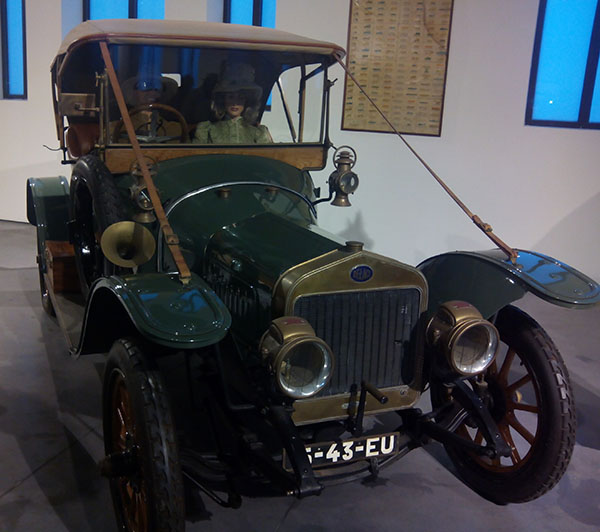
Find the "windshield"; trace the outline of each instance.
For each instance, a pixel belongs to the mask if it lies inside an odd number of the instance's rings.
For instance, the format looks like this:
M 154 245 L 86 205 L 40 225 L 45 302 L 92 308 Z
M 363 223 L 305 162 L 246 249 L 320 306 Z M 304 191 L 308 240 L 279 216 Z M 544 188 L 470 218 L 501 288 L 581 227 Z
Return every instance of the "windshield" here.
M 324 57 L 315 54 L 207 48 L 188 48 L 140 45 L 112 45 L 111 56 L 139 142 L 153 144 L 238 145 L 294 143 L 323 143 L 325 138 L 324 121 L 326 63 Z M 112 89 L 106 83 L 105 108 L 103 118 L 108 144 L 128 144 L 129 142 Z

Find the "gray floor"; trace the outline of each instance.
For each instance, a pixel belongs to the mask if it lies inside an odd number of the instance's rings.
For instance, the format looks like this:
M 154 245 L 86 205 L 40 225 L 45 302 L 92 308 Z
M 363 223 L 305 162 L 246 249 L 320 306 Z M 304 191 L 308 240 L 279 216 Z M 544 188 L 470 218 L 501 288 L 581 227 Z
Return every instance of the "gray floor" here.
M 0 453 L 0 531 L 116 531 L 107 483 L 99 477 L 95 463 L 102 455 L 100 419 L 100 380 L 102 357 L 73 360 L 68 357 L 63 338 L 55 322 L 44 314 L 39 303 L 34 228 L 24 224 L 0 222 Z M 533 298 L 525 298 L 521 303 L 549 332 L 561 350 L 569 368 L 575 390 L 579 420 L 576 450 L 566 475 L 555 489 L 537 501 L 522 505 L 496 506 L 471 493 L 454 475 L 442 449 L 436 443 L 413 452 L 381 473 L 376 484 L 355 483 L 329 488 L 320 496 L 299 501 L 289 498 L 245 499 L 240 510 L 225 510 L 205 499 L 206 513 L 200 520 L 186 523 L 189 531 L 363 531 L 368 529 L 426 531 L 495 530 L 600 531 L 600 424 L 598 409 L 600 402 L 600 308 L 578 312 L 557 308 Z

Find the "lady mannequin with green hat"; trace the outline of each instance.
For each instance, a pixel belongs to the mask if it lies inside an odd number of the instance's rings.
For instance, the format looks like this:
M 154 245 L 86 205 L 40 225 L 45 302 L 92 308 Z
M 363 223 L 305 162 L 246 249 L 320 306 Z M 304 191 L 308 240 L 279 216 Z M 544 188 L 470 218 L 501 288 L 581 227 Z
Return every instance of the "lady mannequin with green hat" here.
M 220 79 L 213 91 L 212 110 L 217 120 L 213 122 L 209 121 L 201 122 L 197 127 L 192 142 L 204 144 L 244 144 L 267 143 L 274 142 L 266 126 L 256 124 L 257 105 L 263 90 L 254 82 L 254 70 L 250 65 L 238 63 L 236 64 L 226 64 Z

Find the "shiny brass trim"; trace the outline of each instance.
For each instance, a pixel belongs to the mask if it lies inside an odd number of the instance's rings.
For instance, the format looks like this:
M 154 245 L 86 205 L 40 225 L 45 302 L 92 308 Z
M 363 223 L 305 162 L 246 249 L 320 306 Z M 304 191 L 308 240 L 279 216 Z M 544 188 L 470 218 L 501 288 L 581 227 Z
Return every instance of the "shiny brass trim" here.
M 359 241 L 346 241 L 345 246 L 347 251 L 352 252 L 362 251 L 364 247 L 364 243 Z
M 279 277 L 273 290 L 273 308 L 274 316 L 291 315 L 296 301 L 299 297 L 311 294 L 333 293 L 400 288 L 417 288 L 421 293 L 420 313 L 426 311 L 428 294 L 426 278 L 415 268 L 389 258 L 366 251 L 353 251 L 347 248 L 342 248 L 325 254 L 290 268 Z M 366 282 L 355 282 L 350 276 L 351 268 L 364 264 L 372 268 L 373 276 Z
M 460 374 L 470 376 L 483 372 L 492 363 L 497 351 L 499 340 L 499 334 L 495 326 L 489 321 L 484 319 L 478 309 L 468 302 L 462 301 L 448 301 L 441 305 L 428 323 L 425 334 L 427 343 L 431 346 L 444 352 L 448 363 L 452 370 Z M 461 335 L 471 328 L 482 326 L 488 331 L 488 352 L 494 351 L 492 356 L 484 367 L 474 372 L 465 372 L 456 365 L 453 359 L 453 353 L 454 347 Z
M 315 333 L 313 328 L 305 319 L 293 316 L 285 316 L 272 321 L 270 329 L 266 334 L 270 332 L 277 341 L 281 344 L 286 343 L 298 337 L 307 336 L 315 337 Z
M 334 356 L 331 349 L 324 340 L 316 336 L 313 328 L 304 318 L 293 316 L 285 316 L 273 320 L 269 328 L 262 337 L 259 345 L 259 349 L 273 376 L 276 384 L 282 393 L 296 399 L 302 399 L 311 397 L 319 393 L 328 383 L 332 375 L 334 367 Z M 319 346 L 321 357 L 321 366 L 318 377 L 312 379 L 310 392 L 305 390 L 307 384 L 299 388 L 285 383 L 281 370 L 285 367 L 290 369 L 291 363 L 288 359 L 286 366 L 283 366 L 284 360 L 301 345 L 309 343 Z
M 277 280 L 274 286 L 273 291 L 272 311 L 274 317 L 285 315 L 285 298 L 290 289 L 297 281 L 300 276 L 305 272 L 309 272 L 313 267 L 316 271 L 320 271 L 334 261 L 338 254 L 340 254 L 340 250 L 334 250 L 325 254 L 296 265 L 284 272 Z
M 428 286 L 425 278 L 417 269 L 392 259 L 363 250 L 358 251 L 346 246 L 292 267 L 282 274 L 277 281 L 273 290 L 273 308 L 274 316 L 289 315 L 293 314 L 294 305 L 300 297 L 314 294 L 385 290 L 390 289 L 417 289 L 420 293 L 420 314 L 422 322 L 428 303 Z M 376 414 L 411 407 L 419 399 L 422 383 L 423 351 L 421 347 L 423 343 L 422 330 L 419 329 L 415 352 L 410 355 L 415 357 L 415 367 L 414 380 L 412 384 L 382 389 L 389 398 L 388 404 L 382 405 L 369 395 L 364 414 Z M 335 396 L 319 397 L 296 401 L 294 405 L 295 411 L 292 417 L 295 423 L 300 425 L 315 422 L 342 419 L 348 416 L 350 394 L 343 394 Z M 352 280 L 350 273 L 354 267 L 360 265 L 368 265 L 373 271 L 373 275 L 368 281 L 360 282 Z
M 232 189 L 228 187 L 223 187 L 225 188 L 218 188 L 216 191 L 217 196 L 222 199 L 227 199 L 231 196 Z
M 156 244 L 154 237 L 148 228 L 141 224 L 131 221 L 121 221 L 111 225 L 103 232 L 100 243 L 103 253 L 110 262 L 119 266 L 131 268 L 144 264 L 149 261 L 155 252 Z
M 295 401 L 292 419 L 297 426 L 311 423 L 337 420 L 347 418 L 350 414 L 354 414 L 357 407 L 358 396 L 354 397 L 355 403 L 351 403 L 352 398 L 351 393 L 333 396 Z M 383 406 L 373 397 L 368 394 L 365 408 L 365 415 L 373 415 L 411 407 L 417 402 L 421 394 L 418 390 L 408 386 L 380 389 L 388 398 L 388 402 Z

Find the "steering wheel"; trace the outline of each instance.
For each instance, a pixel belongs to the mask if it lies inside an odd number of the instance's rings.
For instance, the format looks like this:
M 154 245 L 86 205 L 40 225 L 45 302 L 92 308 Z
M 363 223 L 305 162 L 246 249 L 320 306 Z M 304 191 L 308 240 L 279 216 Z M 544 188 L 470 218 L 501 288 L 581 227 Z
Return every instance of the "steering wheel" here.
M 136 127 L 136 138 L 142 142 L 153 143 L 160 143 L 175 139 L 178 136 L 167 136 L 165 126 L 159 118 L 161 113 L 168 114 L 172 114 L 176 119 L 181 129 L 181 133 L 178 140 L 182 143 L 187 143 L 189 139 L 189 127 L 183 115 L 175 108 L 169 105 L 158 103 L 151 103 L 138 106 L 129 111 L 129 116 L 133 122 L 133 117 L 141 113 L 150 111 L 153 114 L 150 120 L 141 124 Z M 124 124 L 122 116 L 114 129 L 112 135 L 112 142 L 119 142 Z M 147 135 L 137 134 L 140 130 L 146 131 Z M 163 135 L 157 135 L 161 128 L 165 134 Z

